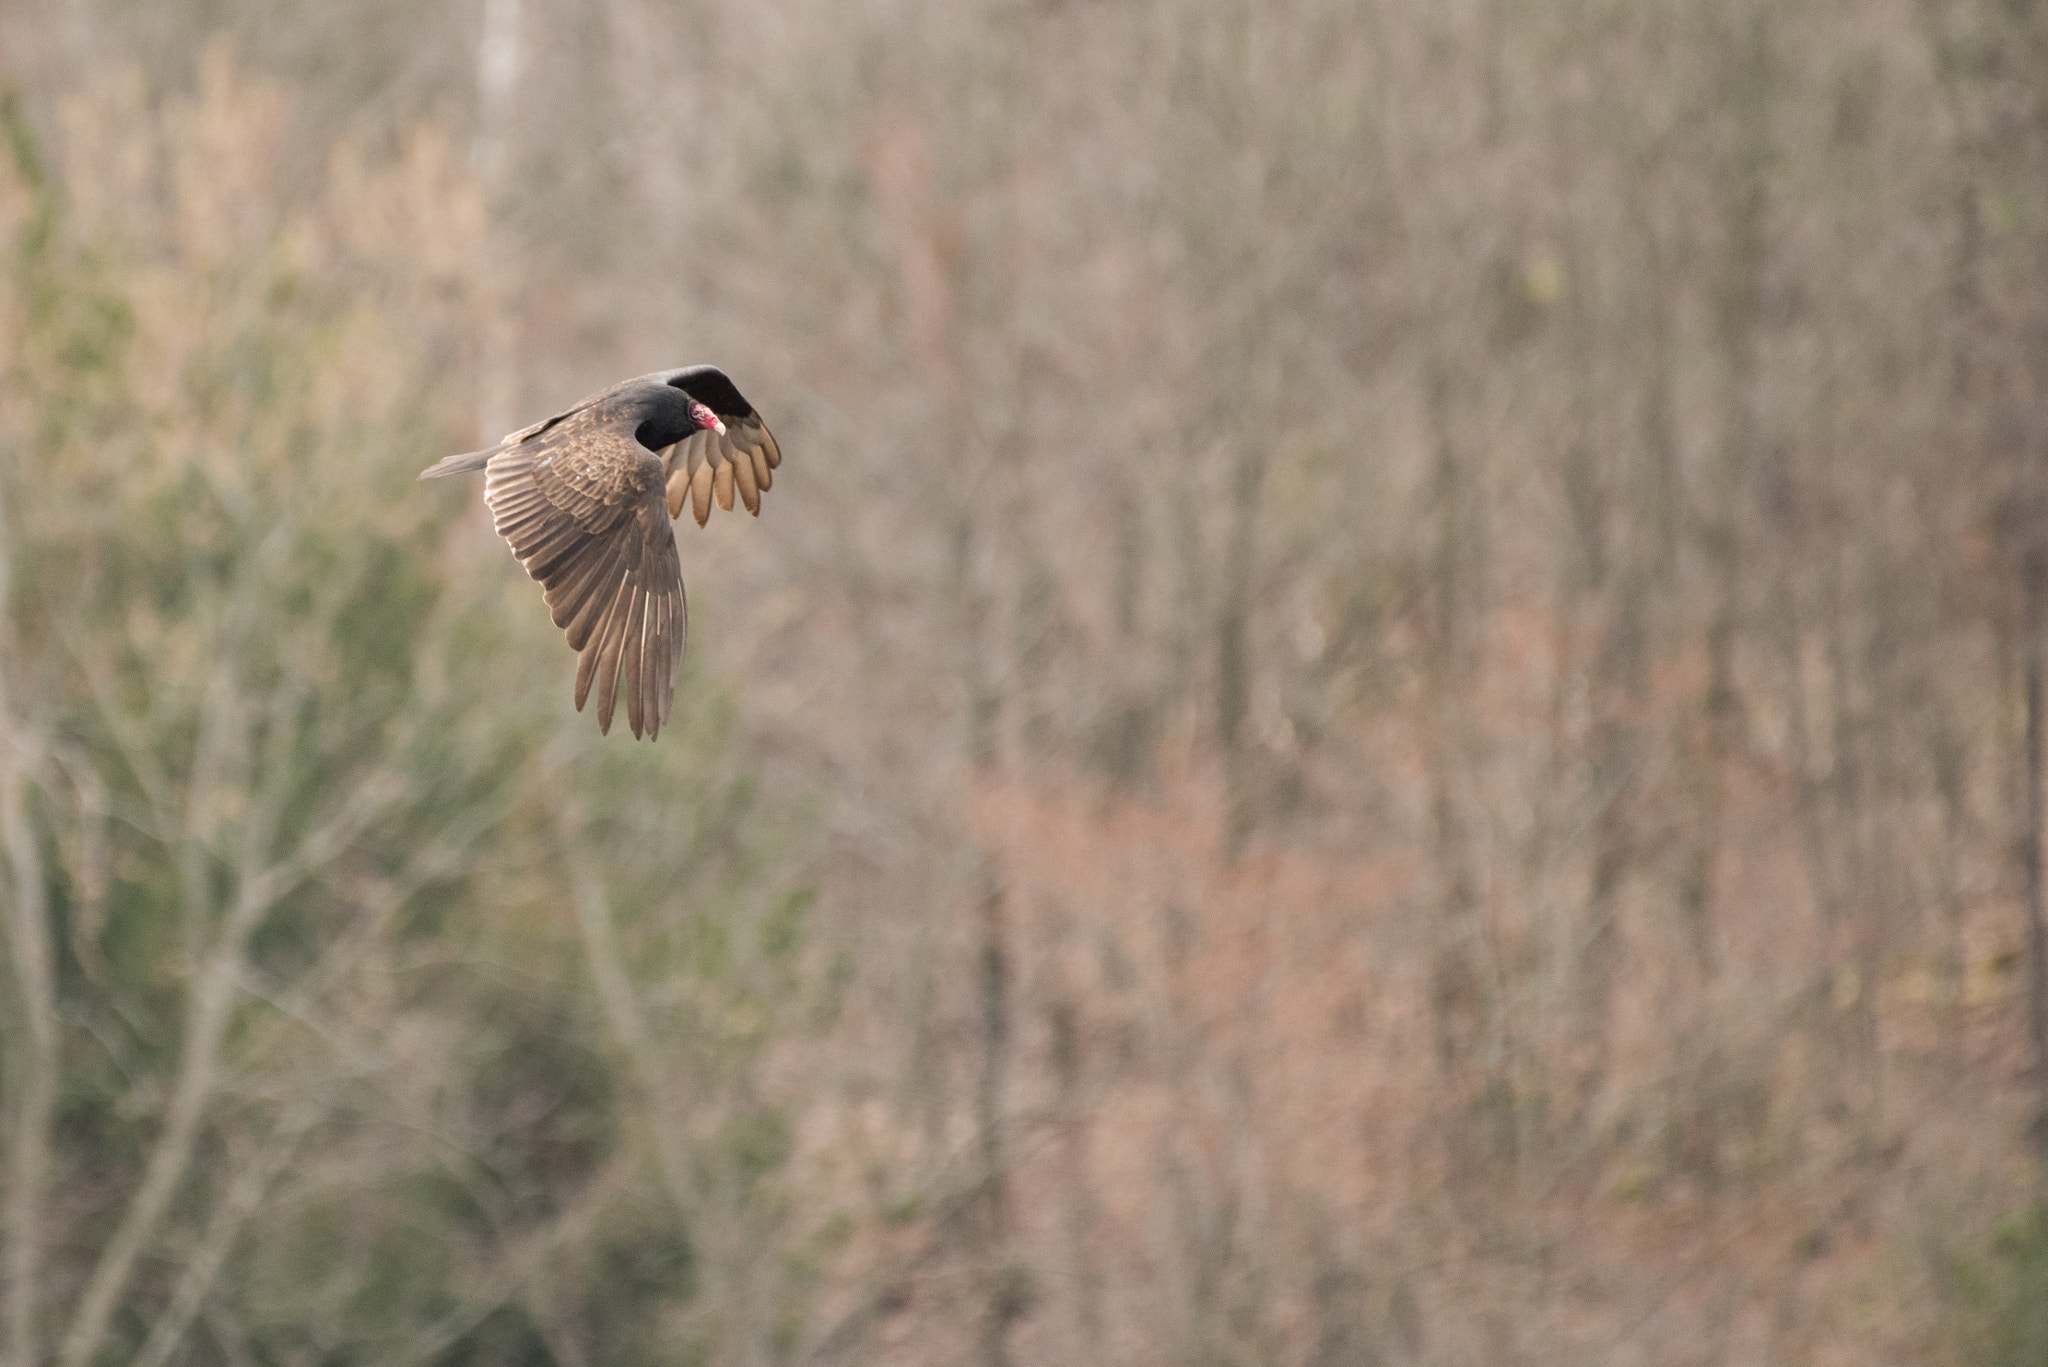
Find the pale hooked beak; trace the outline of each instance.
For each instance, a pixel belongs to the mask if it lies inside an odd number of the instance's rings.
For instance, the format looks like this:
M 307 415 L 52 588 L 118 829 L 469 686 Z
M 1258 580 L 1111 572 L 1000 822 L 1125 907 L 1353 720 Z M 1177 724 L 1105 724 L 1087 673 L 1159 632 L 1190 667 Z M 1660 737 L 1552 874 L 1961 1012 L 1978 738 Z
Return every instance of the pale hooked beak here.
M 714 430 L 722 436 L 726 434 L 727 430 L 725 425 L 722 420 L 714 417 Z

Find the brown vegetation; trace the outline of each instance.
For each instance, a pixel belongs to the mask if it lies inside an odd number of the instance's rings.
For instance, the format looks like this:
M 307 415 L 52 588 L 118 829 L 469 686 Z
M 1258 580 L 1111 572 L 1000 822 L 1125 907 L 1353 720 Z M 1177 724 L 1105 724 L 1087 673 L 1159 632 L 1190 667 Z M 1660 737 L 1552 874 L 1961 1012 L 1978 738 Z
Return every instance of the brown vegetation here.
M 513 0 L 433 14 L 176 5 L 149 19 L 84 1 L 0 11 L 0 75 L 20 89 L 0 178 L 0 887 L 5 953 L 0 1348 L 6 1362 L 1430 1363 L 2039 1362 L 2048 1342 L 2048 962 L 2041 903 L 2048 449 L 2048 18 L 2003 0 L 1509 5 L 1289 0 L 587 8 Z M 676 732 L 637 750 L 567 712 L 567 658 L 475 500 L 411 486 L 411 471 L 622 375 L 705 359 L 725 366 L 774 426 L 787 458 L 764 516 L 679 530 L 695 614 Z

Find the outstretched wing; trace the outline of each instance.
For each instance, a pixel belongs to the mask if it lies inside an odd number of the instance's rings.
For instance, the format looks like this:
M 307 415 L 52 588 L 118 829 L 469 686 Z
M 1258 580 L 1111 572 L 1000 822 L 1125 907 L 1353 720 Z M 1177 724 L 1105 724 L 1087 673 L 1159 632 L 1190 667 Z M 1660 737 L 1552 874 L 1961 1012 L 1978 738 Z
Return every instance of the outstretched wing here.
M 758 517 L 760 494 L 772 486 L 772 471 L 780 465 L 780 450 L 764 422 L 720 368 L 704 365 L 661 373 L 658 378 L 706 406 L 725 423 L 725 434 L 706 428 L 671 446 L 664 454 L 667 474 L 667 505 L 671 517 L 680 517 L 687 499 L 700 526 L 707 522 L 714 496 L 721 509 L 732 510 L 735 487 L 747 509 Z
M 596 410 L 587 409 L 563 415 L 488 458 L 485 495 L 496 525 L 532 578 L 543 585 L 553 620 L 579 655 L 575 703 L 581 711 L 595 680 L 600 730 L 607 733 L 621 687 L 633 734 L 655 736 L 669 715 L 687 628 L 684 588 L 666 501 L 662 461 Z

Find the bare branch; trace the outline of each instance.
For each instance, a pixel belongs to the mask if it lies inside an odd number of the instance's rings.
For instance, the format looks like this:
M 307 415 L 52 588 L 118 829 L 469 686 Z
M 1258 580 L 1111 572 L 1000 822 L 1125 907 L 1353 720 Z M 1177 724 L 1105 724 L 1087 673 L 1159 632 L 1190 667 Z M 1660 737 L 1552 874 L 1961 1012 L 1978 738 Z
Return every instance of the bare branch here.
M 289 859 L 245 877 L 211 955 L 191 985 L 177 1073 L 163 1131 L 151 1153 L 142 1182 L 96 1264 L 64 1339 L 60 1360 L 64 1367 L 85 1367 L 98 1348 L 139 1253 L 153 1235 L 185 1173 L 220 1064 L 219 1053 L 244 968 L 247 941 L 266 913 L 314 871 L 341 852 L 353 837 L 398 799 L 403 785 L 380 772 L 359 783 L 340 813 L 311 832 Z
M 628 1061 L 641 1094 L 648 1132 L 664 1182 L 679 1213 L 688 1214 L 694 1207 L 684 1155 L 660 1061 L 639 1010 L 632 986 L 620 962 L 601 876 L 586 866 L 579 855 L 578 822 L 571 799 L 559 798 L 552 806 L 565 858 L 570 864 L 571 895 L 592 976 L 609 1025 Z
M 244 1224 L 297 1150 L 300 1140 L 320 1116 L 316 1107 L 295 1101 L 288 1104 L 258 1156 L 237 1173 L 224 1200 L 218 1202 L 196 1248 L 188 1254 L 183 1273 L 166 1308 L 154 1325 L 135 1367 L 160 1367 L 168 1361 L 201 1309 Z
M 500 1257 L 462 1306 L 448 1314 L 386 1360 L 394 1367 L 419 1367 L 435 1358 L 522 1291 L 529 1281 L 543 1270 L 549 1257 L 558 1249 L 589 1237 L 604 1210 L 631 1185 L 639 1157 L 629 1146 L 609 1162 L 562 1214 L 526 1236 Z
M 41 1357 L 38 1313 L 43 1245 L 43 1206 L 49 1179 L 49 1147 L 57 1084 L 57 1055 L 55 967 L 42 859 L 25 805 L 30 760 L 26 744 L 8 712 L 0 682 L 0 840 L 12 880 L 5 932 L 24 1028 L 7 1071 L 18 1089 L 8 1162 L 5 1278 L 9 1357 L 16 1367 L 36 1367 Z

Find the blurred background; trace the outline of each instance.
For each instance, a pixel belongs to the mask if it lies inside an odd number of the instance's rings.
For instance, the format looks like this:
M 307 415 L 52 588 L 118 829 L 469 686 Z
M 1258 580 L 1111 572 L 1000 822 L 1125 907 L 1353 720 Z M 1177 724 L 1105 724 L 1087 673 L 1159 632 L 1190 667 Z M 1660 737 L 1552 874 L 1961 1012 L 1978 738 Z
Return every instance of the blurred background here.
M 2048 10 L 2022 0 L 788 0 L 3 2 L 0 34 L 0 1360 L 8 1364 L 975 1364 L 2029 1364 L 2048 1362 L 2048 1001 L 2040 927 L 2048 416 Z M 650 747 L 571 711 L 572 659 L 468 482 L 418 486 L 414 473 L 632 373 L 718 362 L 767 416 L 787 457 L 762 514 L 677 529 L 695 613 L 673 726 Z

